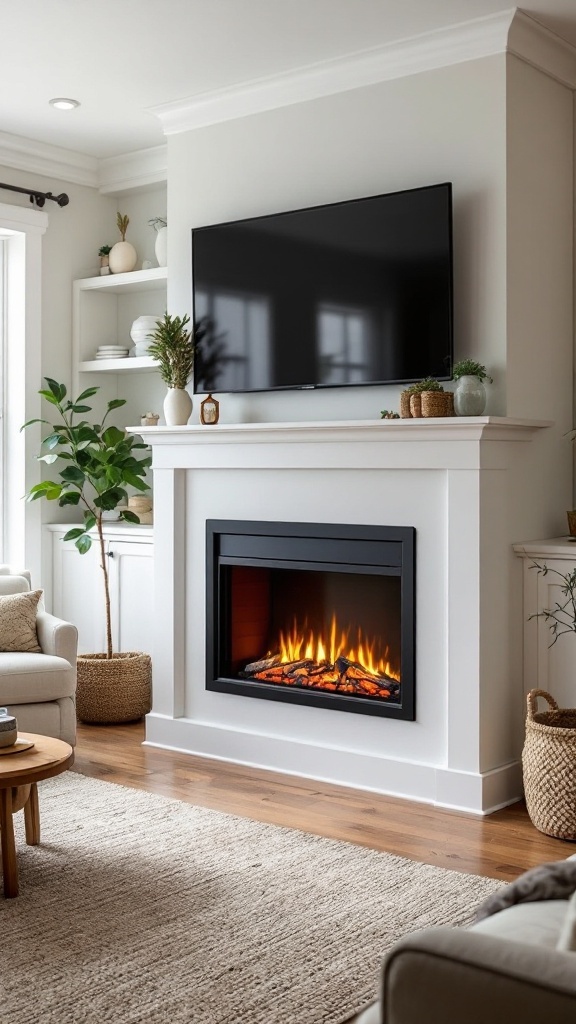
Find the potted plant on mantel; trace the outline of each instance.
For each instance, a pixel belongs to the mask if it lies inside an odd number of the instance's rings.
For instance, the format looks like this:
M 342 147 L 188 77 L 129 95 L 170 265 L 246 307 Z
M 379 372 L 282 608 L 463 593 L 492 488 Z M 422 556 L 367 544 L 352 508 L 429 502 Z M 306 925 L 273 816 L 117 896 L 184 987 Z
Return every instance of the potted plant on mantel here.
M 401 414 L 403 418 L 440 417 L 452 415 L 451 393 L 445 392 L 443 387 L 436 378 L 428 377 L 411 385 L 401 393 Z
M 43 440 L 38 460 L 49 465 L 61 459 L 65 467 L 59 471 L 60 481 L 44 480 L 31 488 L 26 497 L 29 502 L 43 498 L 57 501 L 60 507 L 81 506 L 83 511 L 83 523 L 74 525 L 64 536 L 65 541 L 73 540 L 80 554 L 88 553 L 92 545 L 92 531 L 96 529 L 100 551 L 100 565 L 103 573 L 107 652 L 79 655 L 77 663 L 77 714 L 81 721 L 107 723 L 137 720 L 151 708 L 151 660 L 149 655 L 141 652 L 113 653 L 109 580 L 102 515 L 128 500 L 127 486 L 139 491 L 150 490 L 144 478 L 152 456 L 135 457 L 135 450 L 149 448 L 135 437 L 106 422 L 110 413 L 126 404 L 122 398 L 109 401 L 101 424 L 75 418 L 92 410 L 85 402 L 99 391 L 98 387 L 87 388 L 76 400 L 66 400 L 67 387 L 50 378 L 44 378 L 49 388 L 38 393 L 58 411 L 60 421 L 54 425 L 44 419 L 27 421 L 21 429 L 38 422 L 48 424 L 50 431 Z M 122 507 L 119 518 L 131 523 L 139 523 L 139 516 Z
M 484 382 L 493 383 L 492 377 L 488 374 L 485 366 L 472 359 L 465 359 L 454 364 L 452 372 L 452 379 L 458 382 L 454 394 L 454 407 L 457 416 L 478 416 L 484 413 L 486 402 L 486 393 Z
M 202 330 L 197 329 L 195 333 L 188 326 L 190 319 L 188 315 L 180 317 L 165 313 L 163 319 L 157 321 L 156 329 L 152 334 L 152 341 L 148 349 L 148 354 L 157 361 L 161 377 L 169 388 L 163 404 L 164 417 L 168 426 L 186 425 L 192 410 L 192 399 L 186 388 L 192 375 L 196 345 L 202 334 Z

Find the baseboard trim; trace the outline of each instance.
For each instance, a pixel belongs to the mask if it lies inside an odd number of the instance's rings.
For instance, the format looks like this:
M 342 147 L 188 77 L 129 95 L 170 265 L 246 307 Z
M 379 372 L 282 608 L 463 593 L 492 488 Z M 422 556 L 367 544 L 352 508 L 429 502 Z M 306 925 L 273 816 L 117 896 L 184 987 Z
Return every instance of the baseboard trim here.
M 486 773 L 468 773 L 424 763 L 417 763 L 328 747 L 320 747 L 282 738 L 258 735 L 181 718 L 175 719 L 151 712 L 147 717 L 145 745 L 187 753 L 220 761 L 346 787 L 475 814 L 485 815 L 522 798 L 520 765 L 514 762 Z

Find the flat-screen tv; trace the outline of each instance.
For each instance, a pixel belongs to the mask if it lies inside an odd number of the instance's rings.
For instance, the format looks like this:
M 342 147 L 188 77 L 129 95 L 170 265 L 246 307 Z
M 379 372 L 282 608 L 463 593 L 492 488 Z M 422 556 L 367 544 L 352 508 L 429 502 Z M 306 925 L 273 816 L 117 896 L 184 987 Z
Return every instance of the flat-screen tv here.
M 452 192 L 450 182 L 420 188 L 198 228 L 192 230 L 193 312 L 197 343 L 194 379 L 194 392 L 236 392 L 407 383 L 429 376 L 446 380 L 450 375 L 453 353 L 452 306 Z

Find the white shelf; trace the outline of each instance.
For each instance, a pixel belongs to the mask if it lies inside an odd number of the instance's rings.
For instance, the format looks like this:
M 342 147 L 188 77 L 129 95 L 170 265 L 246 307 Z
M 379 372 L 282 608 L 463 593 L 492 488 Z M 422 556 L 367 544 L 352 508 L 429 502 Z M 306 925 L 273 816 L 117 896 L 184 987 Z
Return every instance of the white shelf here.
M 130 357 L 111 359 L 88 360 L 79 363 L 78 368 L 79 372 L 120 373 L 154 370 L 158 370 L 158 363 L 152 357 L 146 356 Z
M 145 270 L 135 271 L 128 273 L 106 275 L 80 279 L 74 282 L 75 287 L 80 291 L 106 291 L 110 290 L 120 294 L 124 294 L 141 291 L 161 290 L 165 289 L 167 280 L 167 267 L 158 267 Z

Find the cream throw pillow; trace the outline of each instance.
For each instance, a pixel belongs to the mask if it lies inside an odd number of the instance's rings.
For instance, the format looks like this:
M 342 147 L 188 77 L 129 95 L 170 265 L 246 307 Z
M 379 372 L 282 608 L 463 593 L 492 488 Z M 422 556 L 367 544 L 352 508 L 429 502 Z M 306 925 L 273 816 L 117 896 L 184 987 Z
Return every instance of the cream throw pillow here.
M 42 594 L 42 589 L 37 591 L 0 596 L 0 652 L 16 652 L 41 653 L 36 630 L 36 618 L 37 606 Z

